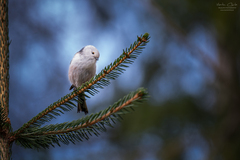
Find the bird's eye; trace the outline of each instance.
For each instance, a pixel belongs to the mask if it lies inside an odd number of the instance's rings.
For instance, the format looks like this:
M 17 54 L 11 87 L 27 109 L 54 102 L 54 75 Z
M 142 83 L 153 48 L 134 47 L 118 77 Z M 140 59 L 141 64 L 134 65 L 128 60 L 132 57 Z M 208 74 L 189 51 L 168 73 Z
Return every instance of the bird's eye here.
M 93 51 L 92 54 L 95 54 Z

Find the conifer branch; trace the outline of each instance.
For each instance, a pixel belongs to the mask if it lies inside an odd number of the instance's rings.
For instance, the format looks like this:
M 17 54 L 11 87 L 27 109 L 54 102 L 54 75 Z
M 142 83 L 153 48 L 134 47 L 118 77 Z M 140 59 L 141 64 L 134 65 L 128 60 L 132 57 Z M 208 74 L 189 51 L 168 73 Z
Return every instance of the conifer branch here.
M 133 102 L 134 100 L 141 99 L 142 94 L 143 96 L 142 92 L 139 92 L 135 94 L 134 97 L 133 97 L 124 103 L 122 105 L 115 108 L 109 111 L 105 114 L 100 117 L 97 118 L 97 119 L 90 121 L 92 122 L 87 122 L 83 124 L 79 125 L 75 127 L 71 127 L 63 130 L 53 131 L 45 132 L 41 133 L 44 135 L 51 134 L 57 134 L 70 132 L 78 130 L 82 128 L 86 128 L 87 127 L 95 124 L 99 122 L 113 114 L 119 111 L 125 107 Z
M 106 109 L 99 112 L 71 122 L 67 122 L 59 124 L 51 125 L 47 125 L 41 128 L 36 128 L 33 132 L 28 132 L 20 133 L 18 137 L 16 137 L 16 143 L 21 145 L 27 148 L 47 148 L 56 144 L 60 145 L 59 141 L 65 144 L 69 144 L 69 142 L 75 143 L 75 141 L 81 141 L 84 139 L 88 139 L 92 134 L 99 135 L 99 132 L 106 131 L 105 125 L 112 127 L 111 123 L 115 123 L 115 120 L 120 120 L 121 117 L 120 114 L 125 114 L 130 112 L 128 108 L 137 106 L 136 104 L 141 102 L 147 98 L 147 93 L 145 89 L 141 88 L 136 91 L 129 94 L 121 99 L 117 102 L 110 106 Z
M 97 75 L 88 82 L 85 83 L 75 91 L 72 92 L 63 97 L 59 100 L 51 105 L 34 117 L 20 128 L 17 131 L 13 132 L 12 137 L 16 137 L 25 130 L 29 128 L 29 127 L 32 128 L 39 127 L 46 122 L 48 122 L 57 116 L 58 116 L 64 113 L 64 111 L 68 111 L 72 110 L 72 109 L 77 106 L 72 102 L 74 101 L 78 101 L 75 97 L 80 94 L 83 94 L 83 92 L 87 93 L 93 96 L 95 94 L 99 92 L 96 88 L 102 88 L 110 84 L 110 79 L 114 79 L 118 77 L 118 76 L 126 70 L 124 68 L 128 67 L 128 64 L 131 64 L 137 57 L 148 42 L 150 37 L 148 33 L 146 33 L 142 36 L 138 37 L 137 41 L 134 42 L 129 48 L 122 52 L 124 53 L 112 63 L 106 67 Z

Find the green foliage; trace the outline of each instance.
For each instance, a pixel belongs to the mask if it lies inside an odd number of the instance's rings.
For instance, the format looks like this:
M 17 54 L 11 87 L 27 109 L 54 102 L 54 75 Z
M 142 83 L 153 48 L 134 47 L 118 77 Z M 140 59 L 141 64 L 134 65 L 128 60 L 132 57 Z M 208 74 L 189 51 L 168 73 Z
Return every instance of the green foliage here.
M 145 89 L 141 88 L 136 91 L 132 92 L 121 99 L 117 102 L 105 109 L 97 113 L 89 115 L 80 119 L 69 122 L 63 122 L 65 123 L 47 125 L 43 127 L 37 127 L 31 128 L 18 135 L 20 137 L 16 139 L 16 144 L 19 144 L 26 148 L 33 148 L 37 149 L 42 148 L 47 148 L 56 144 L 59 146 L 61 141 L 64 144 L 69 144 L 70 142 L 74 144 L 79 141 L 88 140 L 90 136 L 94 135 L 98 136 L 102 132 L 106 131 L 106 126 L 113 127 L 112 123 L 113 124 L 122 119 L 120 114 L 125 114 L 130 112 L 129 108 L 135 107 L 144 100 L 148 97 Z M 123 105 L 126 103 L 137 95 L 139 95 L 127 105 Z M 118 110 L 118 106 L 125 106 Z
M 78 90 L 80 90 L 84 87 L 87 86 L 95 81 L 100 78 L 102 79 L 98 81 L 89 88 L 85 90 L 85 93 L 87 93 L 93 96 L 100 91 L 97 90 L 98 88 L 103 89 L 105 85 L 106 86 L 110 84 L 110 80 L 114 80 L 120 76 L 118 75 L 121 75 L 129 65 L 130 63 L 131 65 L 145 47 L 148 42 L 149 38 L 150 38 L 148 33 L 146 33 L 140 38 L 143 39 L 147 40 L 142 43 L 136 49 L 133 48 L 139 43 L 139 36 L 138 39 L 134 43 L 130 45 L 130 47 L 125 49 L 121 55 L 112 63 L 103 69 L 102 68 L 101 72 L 97 75 L 91 80 L 82 85 Z M 110 71 L 105 77 L 101 78 L 106 71 Z M 134 51 L 128 56 L 127 53 L 130 53 L 131 49 L 132 50 L 134 49 Z M 127 57 L 126 59 L 123 58 Z
M 149 40 L 149 34 L 145 33 L 143 36 L 137 37 L 137 41 L 134 42 L 129 48 L 125 49 L 121 55 L 112 63 L 103 69 L 100 73 L 84 84 L 76 90 L 68 94 L 52 104 L 29 121 L 16 131 L 12 133 L 11 139 L 24 147 L 29 148 L 47 148 L 56 144 L 60 146 L 60 141 L 64 144 L 74 143 L 85 139 L 89 139 L 89 136 L 94 135 L 98 136 L 100 132 L 106 131 L 106 126 L 112 127 L 112 124 L 121 119 L 121 114 L 125 114 L 130 112 L 129 108 L 135 107 L 137 103 L 141 102 L 146 99 L 147 93 L 145 89 L 141 88 L 136 91 L 129 94 L 122 99 L 105 109 L 97 113 L 89 115 L 80 119 L 71 122 L 67 122 L 59 124 L 55 124 L 47 125 L 42 127 L 42 125 L 61 115 L 77 106 L 74 102 L 78 102 L 76 95 L 83 94 L 87 97 L 94 96 L 101 89 L 110 84 L 110 80 L 113 80 L 119 77 L 120 73 L 121 75 L 129 65 L 132 64 L 145 47 Z
M 110 80 L 113 80 L 117 78 L 120 74 L 124 72 L 126 67 L 130 64 L 132 64 L 137 57 L 141 52 L 149 41 L 149 35 L 150 34 L 146 33 L 144 35 L 140 37 L 128 48 L 112 63 L 106 67 L 97 75 L 89 81 L 85 83 L 75 91 L 72 92 L 63 97 L 49 106 L 44 110 L 34 117 L 28 122 L 24 124 L 21 128 L 14 132 L 14 134 L 17 134 L 23 131 L 23 130 L 31 125 L 31 127 L 38 127 L 44 124 L 45 123 L 50 121 L 57 116 L 59 116 L 65 112 L 68 111 L 72 110 L 76 105 L 73 101 L 78 101 L 76 97 L 76 91 L 79 94 L 83 92 L 87 93 L 92 96 L 93 96 L 100 91 L 98 91 L 99 87 L 101 89 L 110 84 Z M 57 108 L 57 110 L 55 106 L 59 107 Z M 82 89 L 82 92 L 78 92 L 81 91 Z

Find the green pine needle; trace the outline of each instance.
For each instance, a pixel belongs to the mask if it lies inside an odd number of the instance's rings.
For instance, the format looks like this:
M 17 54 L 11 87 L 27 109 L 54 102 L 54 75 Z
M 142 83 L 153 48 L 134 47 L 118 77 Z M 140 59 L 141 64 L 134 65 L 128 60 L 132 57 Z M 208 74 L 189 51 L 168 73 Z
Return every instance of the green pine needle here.
M 119 77 L 120 73 L 121 75 L 129 65 L 130 63 L 131 65 L 145 47 L 148 42 L 150 37 L 148 33 L 146 33 L 142 36 L 138 37 L 136 41 L 128 48 L 112 63 L 106 67 L 97 75 L 89 81 L 85 83 L 75 91 L 72 92 L 63 97 L 49 106 L 44 110 L 34 117 L 28 122 L 26 123 L 20 128 L 16 131 L 12 133 L 12 138 L 17 137 L 20 133 L 24 133 L 27 131 L 32 130 L 28 128 L 37 128 L 44 124 L 44 123 L 48 122 L 67 111 L 71 110 L 75 107 L 77 107 L 74 101 L 79 101 L 75 97 L 79 94 L 87 94 L 86 97 L 89 95 L 93 96 L 99 92 L 98 89 L 102 89 L 110 84 L 110 80 L 113 80 Z
M 47 125 L 41 128 L 37 127 L 32 128 L 31 132 L 23 132 L 18 135 L 20 137 L 15 140 L 16 144 L 20 145 L 26 148 L 32 148 L 36 149 L 43 148 L 49 148 L 49 146 L 53 146 L 57 145 L 60 146 L 60 142 L 63 144 L 76 143 L 84 140 L 88 140 L 90 136 L 94 135 L 99 136 L 101 132 L 106 132 L 106 126 L 112 127 L 118 119 L 119 122 L 122 118 L 118 115 L 126 114 L 131 112 L 130 107 L 136 107 L 140 102 L 144 101 L 148 96 L 148 92 L 143 88 L 141 88 L 136 91 L 130 93 L 112 105 L 105 109 L 97 113 L 89 115 L 80 119 L 70 122 L 66 122 L 58 124 L 53 124 Z

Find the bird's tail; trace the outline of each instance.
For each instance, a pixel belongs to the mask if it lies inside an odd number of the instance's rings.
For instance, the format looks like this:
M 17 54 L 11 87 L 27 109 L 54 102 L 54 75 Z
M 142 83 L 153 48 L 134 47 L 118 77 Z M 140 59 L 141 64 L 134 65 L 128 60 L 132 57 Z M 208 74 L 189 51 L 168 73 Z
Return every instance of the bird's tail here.
M 78 102 L 79 100 L 78 104 L 78 108 L 77 112 L 79 113 L 80 112 L 84 112 L 86 115 L 88 112 L 88 110 L 85 97 L 81 95 L 78 95 Z

